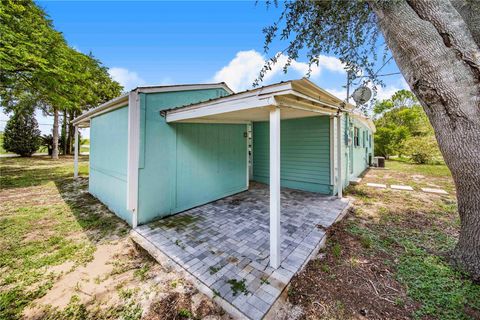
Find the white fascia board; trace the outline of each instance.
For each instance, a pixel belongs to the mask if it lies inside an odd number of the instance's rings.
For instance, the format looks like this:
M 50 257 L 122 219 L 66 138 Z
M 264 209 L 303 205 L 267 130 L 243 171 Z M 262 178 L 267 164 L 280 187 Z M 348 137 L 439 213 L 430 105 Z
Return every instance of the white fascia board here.
M 85 122 L 91 119 L 91 118 L 124 106 L 128 102 L 129 96 L 131 92 L 144 93 L 159 93 L 163 92 L 186 91 L 190 90 L 213 89 L 223 89 L 231 94 L 235 93 L 224 83 L 217 83 L 213 84 L 178 85 L 166 86 L 151 86 L 139 87 L 136 89 L 131 91 L 130 93 L 124 94 L 105 103 L 93 109 L 82 114 L 76 118 L 71 121 L 72 124 L 77 125 L 80 123 Z
M 376 128 L 374 123 L 371 118 L 368 117 L 357 113 L 352 113 L 353 117 L 362 123 L 366 126 L 374 133 L 376 132 Z
M 303 81 L 307 82 L 310 86 L 314 88 L 315 89 L 311 89 L 318 91 L 334 100 L 336 100 L 339 102 L 337 103 L 342 103 L 342 99 L 341 99 L 337 97 L 331 93 L 320 87 L 313 82 L 307 78 L 302 78 L 304 79 L 299 80 L 299 82 Z M 308 88 L 307 88 L 307 90 L 312 90 Z
M 217 123 L 222 124 L 249 124 L 252 122 L 248 120 L 241 120 L 221 119 L 213 119 L 205 118 L 201 118 L 199 119 L 189 119 L 181 121 L 178 121 L 178 123 L 198 123 L 213 124 Z
M 295 90 L 289 90 L 287 93 L 295 96 L 324 106 L 328 108 L 333 108 L 331 109 L 346 111 L 348 112 L 348 110 L 342 110 L 342 108 L 338 105 L 327 102 L 321 99 L 317 99 L 304 94 L 299 92 Z
M 216 83 L 214 84 L 207 84 L 183 85 L 161 86 L 146 86 L 137 88 L 137 92 L 146 93 L 159 93 L 166 92 L 187 91 L 193 90 L 212 89 L 225 89 L 228 93 L 232 94 L 234 93 L 226 84 L 222 83 Z
M 237 100 L 223 102 L 219 101 L 202 107 L 190 109 L 180 109 L 174 112 L 167 112 L 166 119 L 167 122 L 172 122 L 185 120 L 204 117 L 231 112 L 276 105 L 276 101 L 271 97 L 266 97 L 260 98 L 255 95 L 251 97 L 242 99 L 235 99 Z
M 71 121 L 72 125 L 77 125 L 82 122 L 88 121 L 94 116 L 96 116 L 108 112 L 126 105 L 128 101 L 129 94 L 125 94 L 109 101 L 93 109 L 82 114 Z
M 287 96 L 284 95 L 280 96 L 276 96 L 276 99 L 279 106 L 284 107 L 317 113 L 327 115 L 333 115 L 337 113 L 338 109 L 334 108 L 325 107 L 319 102 L 314 102 L 310 100 L 305 100 L 296 96 Z
M 280 83 L 260 88 L 253 90 L 249 90 L 231 95 L 219 98 L 214 99 L 210 101 L 201 102 L 197 103 L 187 106 L 167 111 L 167 113 L 172 114 L 179 112 L 182 112 L 187 110 L 196 109 L 215 104 L 219 104 L 244 99 L 250 97 L 255 97 L 262 98 L 273 93 L 285 92 L 285 90 L 291 89 L 291 82 L 286 82 L 284 83 Z

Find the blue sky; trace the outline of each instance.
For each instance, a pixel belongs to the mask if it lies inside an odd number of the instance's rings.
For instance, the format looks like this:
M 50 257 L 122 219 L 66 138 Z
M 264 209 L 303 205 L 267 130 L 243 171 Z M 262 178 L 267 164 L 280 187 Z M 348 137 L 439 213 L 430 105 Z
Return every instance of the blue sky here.
M 138 85 L 157 84 L 197 83 L 225 81 L 236 91 L 248 89 L 263 63 L 263 39 L 262 29 L 277 19 L 280 10 L 273 8 L 267 9 L 263 2 L 256 5 L 254 1 L 170 2 L 113 2 L 36 1 L 50 16 L 54 23 L 55 28 L 63 33 L 69 45 L 84 53 L 91 52 L 109 68 L 112 76 L 129 90 Z M 311 80 L 344 99 L 345 72 L 337 58 L 330 56 L 324 56 L 319 68 L 314 71 Z M 305 58 L 300 58 L 286 76 L 281 73 L 281 64 L 267 76 L 265 84 L 283 80 L 302 77 L 306 71 Z M 386 98 L 395 91 L 405 87 L 405 81 L 399 76 L 385 78 L 387 87 L 380 90 L 379 97 Z M 51 118 L 39 115 L 38 120 L 44 133 L 50 132 Z M 271 55 L 283 49 L 287 44 L 278 41 L 271 47 Z M 398 70 L 393 62 L 383 68 L 382 72 L 394 72 Z M 0 130 L 4 126 L 6 115 L 0 114 Z

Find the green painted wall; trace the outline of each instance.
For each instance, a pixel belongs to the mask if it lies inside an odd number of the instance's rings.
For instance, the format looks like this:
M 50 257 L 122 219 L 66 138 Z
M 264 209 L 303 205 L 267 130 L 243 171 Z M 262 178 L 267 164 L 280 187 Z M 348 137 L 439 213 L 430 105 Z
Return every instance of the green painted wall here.
M 247 186 L 247 143 L 245 135 L 246 125 L 220 124 L 167 124 L 158 111 L 228 95 L 223 89 L 199 90 L 146 94 L 140 94 L 140 150 L 138 220 L 140 224 L 169 215 L 245 190 Z M 281 186 L 327 194 L 334 193 L 331 177 L 330 156 L 330 117 L 320 116 L 281 121 Z M 126 106 L 114 111 L 94 117 L 91 122 L 90 176 L 89 191 L 123 219 L 131 224 L 131 213 L 126 210 L 127 151 L 128 133 L 128 108 Z M 367 127 L 358 120 L 344 115 L 342 119 L 342 161 L 344 165 L 344 185 L 348 184 L 350 177 L 349 163 L 353 160 L 352 175 L 357 176 L 367 168 L 368 154 L 374 149 L 369 140 L 371 134 Z M 254 122 L 253 127 L 253 180 L 269 183 L 269 122 Z M 361 129 L 361 146 L 352 148 L 351 154 L 347 145 L 350 131 L 354 125 Z M 365 144 L 363 139 L 365 130 Z
M 351 121 L 351 126 L 359 128 L 360 132 L 359 136 L 360 140 L 360 146 L 353 146 L 353 135 L 352 138 L 353 160 L 353 171 L 352 176 L 357 177 L 362 174 L 364 170 L 368 167 L 368 155 L 373 154 L 372 150 L 373 140 L 371 145 L 369 139 L 371 132 L 368 127 L 356 119 L 353 118 Z
M 126 189 L 127 173 L 128 107 L 126 106 L 98 116 L 91 119 L 90 136 L 90 163 L 89 186 L 89 192 L 100 200 L 118 215 L 129 223 L 131 223 L 131 214 L 126 209 Z
M 183 144 L 188 143 L 187 126 L 179 129 L 182 134 L 180 143 L 177 139 L 177 124 L 167 124 L 158 111 L 206 100 L 229 94 L 224 89 L 208 89 L 206 90 L 197 90 L 146 94 L 140 94 L 141 120 L 140 141 L 139 195 L 138 212 L 139 225 L 152 220 L 178 212 L 184 208 L 185 196 L 181 195 L 177 200 L 177 143 Z M 208 202 L 216 199 L 217 190 L 211 190 L 212 194 L 209 199 L 203 195 L 195 198 L 192 203 L 199 204 Z M 200 178 L 203 173 L 199 173 L 192 182 L 201 191 L 203 182 Z M 193 160 L 187 158 L 192 155 L 182 154 L 182 161 L 186 163 Z M 200 127 L 204 125 L 205 133 L 209 130 L 207 125 L 195 124 Z M 204 192 L 209 193 L 206 187 Z M 204 140 L 197 143 L 205 143 Z M 208 166 L 208 170 L 213 169 Z M 203 138 L 208 140 L 206 136 Z
M 291 188 L 327 194 L 332 193 L 332 187 L 330 181 L 330 121 L 329 117 L 323 116 L 313 117 L 281 121 L 281 186 Z M 253 180 L 265 183 L 269 183 L 269 126 L 268 122 L 255 122 L 253 125 Z
M 246 157 L 247 143 L 245 135 L 247 125 L 221 124 L 176 124 L 177 133 L 176 164 L 176 170 L 177 178 L 175 206 L 173 211 L 177 212 L 224 197 L 231 194 L 247 190 L 247 168 Z

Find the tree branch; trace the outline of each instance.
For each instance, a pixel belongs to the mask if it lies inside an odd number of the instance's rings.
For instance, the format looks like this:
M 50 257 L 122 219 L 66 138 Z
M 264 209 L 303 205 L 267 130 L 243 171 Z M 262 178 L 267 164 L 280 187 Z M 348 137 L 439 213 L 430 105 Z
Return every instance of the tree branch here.
M 478 47 L 480 48 L 480 2 L 475 0 L 450 0 L 452 5 L 462 17 L 471 33 L 474 40 Z
M 418 15 L 421 19 L 431 23 L 443 40 L 446 47 L 453 49 L 458 57 L 468 65 L 477 79 L 480 80 L 480 50 L 470 33 L 466 32 L 468 29 L 464 19 L 452 5 L 449 0 L 438 1 L 420 0 L 406 0 L 410 6 Z

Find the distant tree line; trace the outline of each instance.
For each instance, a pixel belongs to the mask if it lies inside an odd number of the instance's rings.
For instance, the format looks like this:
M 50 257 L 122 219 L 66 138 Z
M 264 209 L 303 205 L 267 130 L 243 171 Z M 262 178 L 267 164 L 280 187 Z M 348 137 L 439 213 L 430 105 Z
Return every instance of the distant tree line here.
M 426 114 L 413 93 L 407 90 L 399 90 L 391 98 L 376 103 L 373 109 L 375 126 L 377 130 L 375 134 L 375 154 L 382 156 L 388 159 L 391 156 L 407 156 L 416 163 L 431 163 L 442 159 L 434 133 L 433 128 L 430 123 Z
M 94 107 L 119 95 L 123 88 L 119 83 L 111 79 L 105 66 L 91 54 L 85 54 L 78 51 L 69 46 L 61 33 L 55 30 L 51 21 L 45 12 L 31 0 L 18 1 L 2 0 L 0 12 L 0 102 L 6 113 L 13 113 L 12 119 L 16 118 L 15 125 L 6 126 L 5 135 L 7 139 L 7 126 L 13 130 L 20 127 L 19 118 L 32 118 L 36 109 L 40 109 L 44 114 L 53 116 L 52 145 L 52 158 L 57 160 L 59 152 L 60 128 L 59 119 L 62 114 L 63 154 L 69 154 L 72 150 L 74 131 L 70 121 L 84 111 Z

